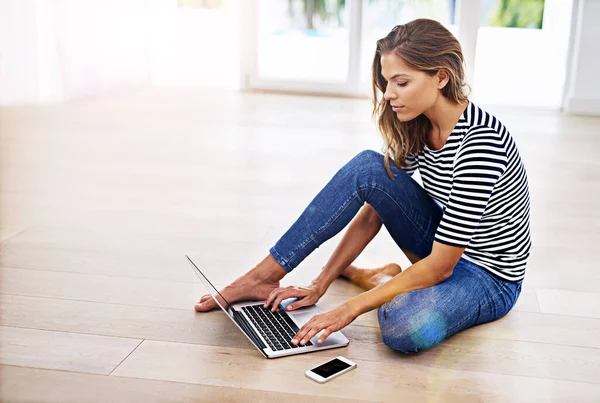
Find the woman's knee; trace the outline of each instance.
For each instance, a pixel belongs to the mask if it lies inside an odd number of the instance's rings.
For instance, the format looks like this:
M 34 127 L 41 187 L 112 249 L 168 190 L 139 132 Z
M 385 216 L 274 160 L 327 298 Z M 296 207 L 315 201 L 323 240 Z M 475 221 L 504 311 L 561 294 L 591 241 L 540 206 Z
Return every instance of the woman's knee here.
M 383 343 L 394 350 L 407 354 L 411 354 L 428 349 L 440 343 L 446 337 L 447 331 L 445 322 L 442 316 L 436 312 L 422 313 L 412 313 L 407 309 L 403 310 L 395 309 L 393 313 L 388 308 L 388 304 L 384 304 L 379 310 L 379 318 L 381 335 Z
M 407 355 L 416 353 L 425 349 L 413 342 L 411 338 L 407 336 L 402 337 L 396 336 L 389 338 L 382 335 L 382 339 L 383 343 L 392 349 Z
M 383 161 L 384 155 L 376 151 L 367 149 L 358 153 L 353 159 L 359 161 L 363 162 L 367 161 L 374 161 L 376 162 Z
M 367 183 L 372 184 L 390 180 L 384 165 L 384 155 L 378 152 L 371 150 L 363 150 L 348 162 L 347 166 L 356 176 L 359 183 Z
M 347 165 L 358 172 L 365 172 L 369 170 L 377 169 L 384 166 L 384 157 L 382 154 L 372 150 L 363 150 L 356 155 L 349 161 Z

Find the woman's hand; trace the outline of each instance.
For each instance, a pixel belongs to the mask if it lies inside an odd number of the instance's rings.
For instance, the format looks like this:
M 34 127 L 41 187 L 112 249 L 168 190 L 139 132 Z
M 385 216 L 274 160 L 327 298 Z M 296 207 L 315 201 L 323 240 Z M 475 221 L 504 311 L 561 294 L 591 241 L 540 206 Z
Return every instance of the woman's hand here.
M 353 308 L 351 304 L 347 302 L 330 311 L 316 315 L 305 324 L 293 338 L 292 343 L 295 345 L 299 344 L 304 345 L 313 337 L 322 330 L 324 330 L 317 343 L 319 344 L 323 343 L 330 334 L 343 328 L 352 322 L 358 316 L 357 311 Z
M 273 313 L 282 301 L 289 298 L 298 298 L 298 300 L 287 306 L 287 310 L 293 310 L 301 307 L 313 305 L 319 300 L 324 293 L 317 285 L 313 283 L 310 286 L 302 287 L 291 286 L 287 287 L 281 287 L 273 290 L 265 302 L 264 307 L 268 308 L 271 304 Z

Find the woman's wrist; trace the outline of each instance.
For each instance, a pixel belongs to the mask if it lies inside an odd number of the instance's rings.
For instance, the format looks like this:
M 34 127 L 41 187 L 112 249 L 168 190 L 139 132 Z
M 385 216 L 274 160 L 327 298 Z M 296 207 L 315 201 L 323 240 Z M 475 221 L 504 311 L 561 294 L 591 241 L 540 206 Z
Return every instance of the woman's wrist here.
M 352 315 L 355 318 L 359 316 L 364 313 L 364 310 L 359 300 L 358 301 L 355 297 L 344 303 L 344 304 L 346 308 Z
M 311 282 L 311 286 L 316 290 L 319 295 L 319 296 L 323 296 L 327 290 L 330 284 L 331 283 L 327 283 L 324 279 L 322 279 L 320 275 L 319 277 Z

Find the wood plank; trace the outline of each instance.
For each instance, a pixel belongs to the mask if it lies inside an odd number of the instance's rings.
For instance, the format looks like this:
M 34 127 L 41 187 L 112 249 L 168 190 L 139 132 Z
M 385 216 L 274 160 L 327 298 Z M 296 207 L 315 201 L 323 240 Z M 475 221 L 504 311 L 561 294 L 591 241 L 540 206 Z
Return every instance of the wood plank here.
M 576 316 L 594 318 L 600 318 L 600 293 L 581 292 L 575 291 L 556 289 L 549 289 L 541 288 L 536 290 L 540 306 L 541 312 L 562 315 Z
M 28 270 L 8 268 L 0 268 L 0 274 L 3 280 L 0 286 L 0 292 L 6 294 L 66 299 L 95 302 L 105 302 L 141 306 L 178 309 L 190 309 L 202 294 L 206 293 L 205 289 L 198 279 L 193 282 L 162 281 L 142 278 L 126 278 L 109 276 L 36 270 Z M 361 289 L 345 279 L 337 279 L 321 300 L 334 307 L 347 300 L 361 291 Z M 375 311 L 359 319 L 358 323 L 376 325 Z M 225 282 L 215 280 L 215 286 L 220 288 Z M 282 285 L 293 284 L 292 279 L 287 279 Z M 525 307 L 529 311 L 533 310 Z
M 109 302 L 123 304 L 181 309 L 188 309 L 193 306 L 200 296 L 207 293 L 199 279 L 195 277 L 189 265 L 186 270 L 191 281 L 184 282 L 178 281 L 163 281 L 141 278 L 127 278 L 111 276 L 49 271 L 6 268 L 0 268 L 3 281 L 0 285 L 0 292 L 7 294 L 73 299 L 84 301 Z M 337 295 L 348 297 L 355 295 L 361 289 L 345 280 L 339 280 L 334 282 L 328 291 L 328 295 Z M 220 289 L 227 282 L 216 280 L 213 284 Z
M 170 282 L 145 279 L 135 279 L 73 273 L 1 268 L 0 273 L 2 280 L 0 287 L 1 293 L 10 294 L 58 298 L 84 301 L 107 302 L 132 305 L 182 309 L 189 309 L 197 299 L 202 286 L 198 283 Z
M 390 349 L 381 342 L 378 332 L 365 332 L 354 326 L 344 331 L 352 342 L 341 354 L 354 360 L 376 361 L 380 363 L 401 364 L 408 362 L 431 368 L 464 370 L 479 373 L 500 374 L 579 382 L 600 383 L 600 351 L 596 348 L 586 348 L 534 342 L 525 342 L 506 339 L 497 339 L 485 337 L 473 337 L 466 333 L 461 332 L 447 339 L 437 346 L 414 355 L 405 356 Z M 327 352 L 318 352 L 317 355 L 329 356 Z
M 77 301 L 58 299 L 17 296 L 0 294 L 0 310 L 3 325 L 8 326 L 63 332 L 141 339 L 148 339 L 222 346 L 236 346 L 242 348 L 253 349 L 254 347 L 221 310 L 200 314 L 190 309 L 184 310 Z
M 232 402 L 248 401 L 268 403 L 284 402 L 299 403 L 307 401 L 307 396 L 281 392 L 274 392 L 213 386 L 208 385 L 181 383 L 68 372 L 10 366 L 2 365 L 0 369 L 0 402 L 28 402 L 45 403 L 55 402 L 68 403 L 143 402 L 147 403 L 214 402 Z M 309 401 L 316 403 L 347 403 L 362 402 L 359 400 L 312 396 Z
M 182 310 L 76 301 L 60 299 L 30 297 L 0 294 L 0 310 L 5 325 L 9 326 L 115 336 L 229 346 L 243 344 L 251 349 L 250 344 L 225 317 L 221 311 L 198 314 L 189 309 Z M 506 320 L 513 317 L 512 313 L 504 320 L 476 328 L 475 336 L 481 337 L 528 341 L 541 341 L 558 344 L 568 344 L 575 336 L 579 335 L 580 345 L 594 347 L 596 334 L 592 323 L 571 324 L 572 329 L 561 323 L 570 323 L 562 317 L 549 316 L 547 320 L 538 319 L 539 315 L 535 315 L 529 320 L 535 320 L 538 327 L 531 327 L 520 323 L 516 330 L 513 322 Z M 373 332 L 378 335 L 377 323 L 363 324 L 356 321 L 352 324 L 365 332 Z M 554 331 L 563 327 L 563 332 L 548 333 L 548 336 L 557 335 L 557 337 L 543 337 L 547 334 L 535 330 L 543 326 Z M 513 336 L 520 329 L 522 334 Z M 500 323 L 499 327 L 490 325 Z M 94 312 L 93 318 L 88 312 Z M 492 330 L 486 331 L 491 326 Z
M 505 340 L 523 341 L 595 348 L 600 348 L 600 320 L 591 318 L 546 314 L 515 311 L 514 310 L 499 320 L 465 330 L 462 334 L 475 337 L 493 338 Z
M 2 154 L 0 199 L 2 227 L 28 230 L 0 239 L 1 292 L 31 296 L 0 294 L 0 312 L 4 326 L 100 336 L 186 343 L 173 349 L 177 360 L 199 359 L 189 366 L 193 383 L 195 366 L 242 371 L 251 366 L 259 368 L 247 389 L 8 367 L 20 373 L 11 399 L 18 401 L 56 396 L 62 402 L 70 390 L 82 397 L 87 389 L 108 401 L 160 400 L 165 395 L 199 401 L 198 393 L 207 393 L 217 401 L 248 399 L 324 400 L 330 397 L 314 394 L 282 395 L 277 391 L 258 391 L 267 380 L 304 386 L 292 373 L 340 352 L 360 362 L 352 386 L 370 390 L 382 385 L 381 399 L 394 388 L 393 402 L 401 395 L 409 401 L 597 401 L 599 327 L 597 312 L 600 275 L 597 269 L 600 217 L 596 202 L 600 184 L 600 171 L 595 150 L 600 146 L 599 119 L 564 116 L 546 111 L 499 109 L 499 118 L 510 127 L 527 168 L 532 198 L 532 232 L 534 245 L 522 293 L 516 307 L 503 319 L 462 332 L 429 351 L 411 356 L 398 355 L 381 342 L 374 312 L 360 317 L 344 331 L 352 341 L 348 348 L 284 359 L 277 365 L 260 357 L 220 312 L 194 314 L 192 304 L 204 291 L 181 256 L 190 252 L 219 288 L 259 261 L 339 167 L 363 149 L 380 149 L 380 139 L 370 118 L 368 101 L 183 90 L 155 90 L 50 106 L 3 109 L 0 117 Z M 356 262 L 361 267 L 374 267 L 405 259 L 383 229 Z M 283 284 L 302 285 L 316 276 L 335 246 L 336 238 L 318 248 Z M 362 290 L 343 280 L 336 281 L 321 302 L 324 307 L 334 306 Z M 156 365 L 170 369 L 170 347 L 150 351 Z M 36 358 L 54 365 L 62 361 L 43 350 Z M 235 346 L 250 356 L 231 359 L 229 347 Z M 44 385 L 36 395 L 29 377 Z M 0 393 L 8 386 L 0 373 Z M 348 382 L 349 374 L 329 384 Z M 143 396 L 131 391 L 141 387 Z
M 4 243 L 0 249 L 0 264 L 4 267 L 38 269 L 131 277 L 166 279 L 185 281 L 190 279 L 190 270 L 183 256 L 188 253 L 199 266 L 214 275 L 235 278 L 251 268 L 267 255 L 269 249 L 285 231 L 285 228 L 269 229 L 264 239 L 254 242 L 242 242 L 233 240 L 205 239 L 195 236 L 171 235 L 120 231 L 116 234 L 105 229 L 82 229 L 67 227 L 43 227 L 30 229 Z M 356 262 L 363 267 L 377 267 L 392 261 L 400 262 L 403 267 L 408 267 L 408 261 L 386 232 L 382 232 L 366 249 Z M 296 276 L 309 283 L 314 278 L 329 258 L 343 234 L 339 234 L 320 247 L 288 276 L 296 281 Z M 104 225 L 120 226 L 114 217 L 104 219 Z
M 165 215 L 152 216 L 141 213 L 130 213 L 125 226 L 119 224 L 120 230 L 116 233 L 113 228 L 118 224 L 118 215 L 111 220 L 95 223 L 92 228 L 64 226 L 37 226 L 26 229 L 10 240 L 10 244 L 33 244 L 59 248 L 67 246 L 76 249 L 129 250 L 136 251 L 145 251 L 152 250 L 167 251 L 179 248 L 181 243 L 184 247 L 199 246 L 207 240 L 219 241 L 223 244 L 237 244 L 245 242 L 255 242 L 263 237 L 269 229 L 268 224 L 263 224 L 227 221 L 211 219 L 196 219 L 192 217 L 181 217 Z M 153 225 L 148 227 L 148 220 Z
M 185 258 L 186 248 L 182 247 L 177 252 L 161 253 L 151 250 L 144 252 L 104 250 L 100 248 L 85 250 L 69 247 L 47 247 L 35 244 L 25 245 L 8 244 L 0 247 L 0 267 L 55 271 L 135 278 L 142 278 L 169 281 L 178 281 L 189 282 L 197 280 Z M 251 268 L 259 259 L 252 260 L 225 254 L 218 255 L 219 245 L 208 243 L 207 247 L 214 247 L 213 252 L 202 257 L 194 256 L 194 261 L 203 268 L 208 268 L 210 273 L 217 273 L 224 280 L 232 280 Z M 246 249 L 249 257 L 255 252 Z M 192 251 L 197 249 L 189 247 Z
M 100 336 L 9 327 L 0 326 L 0 364 L 64 370 L 102 374 L 107 375 L 140 344 L 141 340 L 137 339 Z
M 21 226 L 0 226 L 0 242 L 3 242 L 27 229 L 27 227 Z
M 282 359 L 267 360 L 246 350 L 240 349 L 148 341 L 144 341 L 139 348 L 120 365 L 111 376 L 119 376 L 244 388 L 257 390 L 284 391 L 312 396 L 348 397 L 384 401 L 397 401 L 399 392 L 408 401 L 423 399 L 425 393 L 428 399 L 446 401 L 530 401 L 535 399 L 560 401 L 565 399 L 577 401 L 600 395 L 600 385 L 592 383 L 561 381 L 524 376 L 516 376 L 467 371 L 430 368 L 411 363 L 409 359 L 394 364 L 379 362 L 357 360 L 357 369 L 327 384 L 319 385 L 303 377 L 303 371 L 323 361 L 323 355 L 309 354 L 289 357 Z M 161 360 L 164 364 L 155 366 L 156 360 Z M 169 361 L 160 359 L 167 356 Z
M 6 326 L 155 340 L 228 347 L 234 346 L 251 350 L 255 348 L 221 312 L 215 311 L 204 314 L 196 314 L 190 310 L 178 310 L 7 295 L 0 295 L 0 313 Z M 555 368 L 553 362 L 563 362 L 567 365 L 574 360 L 580 350 L 563 349 L 559 346 L 585 347 L 596 349 L 600 346 L 600 320 L 520 312 L 512 312 L 500 320 L 463 331 L 459 334 L 467 337 L 454 337 L 442 343 L 435 352 L 420 354 L 417 361 L 423 365 L 445 368 L 455 368 L 463 365 L 472 366 L 478 363 L 482 371 L 521 374 L 521 367 L 527 368 L 530 373 L 542 374 Z M 357 359 L 393 362 L 398 360 L 398 356 L 382 343 L 378 328 L 355 324 L 345 327 L 344 332 L 351 340 L 350 346 L 343 354 Z M 579 365 L 584 372 L 582 378 L 594 377 L 595 370 L 582 363 L 592 361 L 596 353 L 595 349 Z M 505 348 L 506 357 L 501 353 L 486 355 L 485 349 L 498 352 Z M 442 357 L 445 359 L 434 359 L 430 357 Z

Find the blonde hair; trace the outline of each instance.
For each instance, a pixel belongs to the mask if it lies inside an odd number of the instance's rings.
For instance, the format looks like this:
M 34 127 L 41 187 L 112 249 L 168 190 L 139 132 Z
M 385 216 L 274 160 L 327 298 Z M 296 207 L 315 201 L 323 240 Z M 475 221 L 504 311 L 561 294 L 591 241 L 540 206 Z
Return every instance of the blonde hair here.
M 407 167 L 406 158 L 411 154 L 415 155 L 424 148 L 427 133 L 433 128 L 428 118 L 422 114 L 414 119 L 404 122 L 398 120 L 390 105 L 383 97 L 386 87 L 386 81 L 381 73 L 381 54 L 393 53 L 410 67 L 433 76 L 440 70 L 444 70 L 449 76 L 449 81 L 442 90 L 443 96 L 456 103 L 462 103 L 468 100 L 465 88 L 469 86 L 466 84 L 463 65 L 464 60 L 461 46 L 457 39 L 441 24 L 435 20 L 425 19 L 418 19 L 405 24 L 395 26 L 387 36 L 377 41 L 377 46 L 372 66 L 373 108 L 373 117 L 377 119 L 377 124 L 384 141 L 385 165 L 388 175 L 393 179 L 389 165 L 390 155 L 395 166 L 399 167 Z

